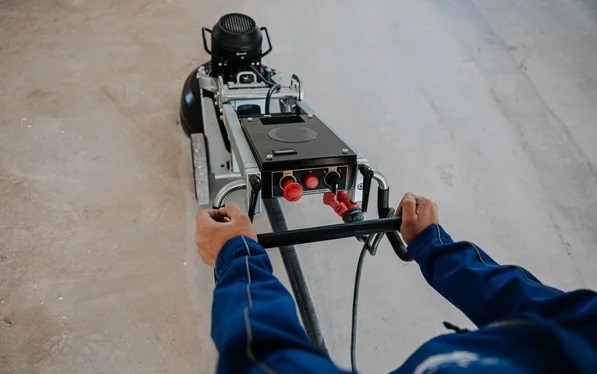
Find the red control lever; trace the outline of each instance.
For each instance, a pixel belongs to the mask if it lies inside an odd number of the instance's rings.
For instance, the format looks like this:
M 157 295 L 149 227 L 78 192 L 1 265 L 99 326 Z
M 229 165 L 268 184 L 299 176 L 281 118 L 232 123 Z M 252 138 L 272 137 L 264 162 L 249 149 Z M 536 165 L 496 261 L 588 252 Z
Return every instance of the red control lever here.
M 353 202 L 352 201 L 347 191 L 340 191 L 336 194 L 337 198 L 341 203 L 345 204 L 348 209 L 360 208 L 358 204 Z
M 359 208 L 359 205 L 351 201 L 349 194 L 345 191 L 340 191 L 336 194 L 328 191 L 324 193 L 323 198 L 324 204 L 330 206 L 340 217 L 344 217 L 345 214 L 351 210 Z

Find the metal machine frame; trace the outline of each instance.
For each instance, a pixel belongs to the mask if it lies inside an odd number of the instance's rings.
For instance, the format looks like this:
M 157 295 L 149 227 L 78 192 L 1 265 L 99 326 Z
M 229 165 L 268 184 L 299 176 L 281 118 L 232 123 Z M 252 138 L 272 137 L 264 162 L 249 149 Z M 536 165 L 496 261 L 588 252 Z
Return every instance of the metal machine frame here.
M 201 96 L 202 109 L 205 117 L 205 133 L 195 133 L 191 135 L 195 175 L 195 191 L 199 205 L 206 205 L 210 203 L 209 183 L 205 183 L 207 170 L 204 165 L 208 164 L 215 180 L 233 180 L 219 191 L 212 206 L 217 207 L 221 206 L 228 193 L 241 189 L 246 189 L 245 203 L 248 210 L 251 200 L 250 189 L 246 187 L 249 183 L 252 176 L 260 178 L 261 172 L 241 127 L 236 111 L 240 105 L 251 104 L 259 105 L 262 111 L 265 111 L 264 103 L 268 90 L 267 85 L 254 83 L 244 84 L 231 82 L 224 83 L 222 77 L 214 78 L 207 74 L 204 65 L 197 70 L 197 77 L 201 91 L 205 90 L 213 93 L 219 113 L 219 118 L 224 124 L 231 147 L 232 152 L 226 151 L 221 135 L 220 127 L 216 111 L 212 109 L 211 99 Z M 273 106 L 279 106 L 272 113 L 280 113 L 280 100 L 296 99 L 296 105 L 309 116 L 316 115 L 313 110 L 303 99 L 302 87 L 298 77 L 294 74 L 290 86 L 281 86 L 280 90 L 271 96 Z M 363 194 L 362 187 L 364 181 L 363 174 L 355 173 L 356 179 L 349 190 L 353 202 L 361 202 Z M 358 158 L 357 167 L 370 164 L 366 158 Z M 259 213 L 261 209 L 261 200 L 259 197 L 254 213 Z M 251 71 L 243 71 L 238 74 L 255 74 Z M 274 79 L 282 79 L 278 74 L 274 74 Z M 240 180 L 244 181 L 245 187 L 242 188 Z
M 212 56 L 211 65 L 203 64 L 187 79 L 197 80 L 198 89 L 194 91 L 198 96 L 195 104 L 202 115 L 201 132 L 190 131 L 196 200 L 200 206 L 211 205 L 214 209 L 224 206 L 227 196 L 236 191 L 243 191 L 245 204 L 250 218 L 265 209 L 274 232 L 258 234 L 258 241 L 266 248 L 279 247 L 306 331 L 311 338 L 322 350 L 326 351 L 325 344 L 320 332 L 311 299 L 293 245 L 349 237 L 355 237 L 364 243 L 364 248 L 374 255 L 383 236 L 387 236 L 396 254 L 404 261 L 410 261 L 406 246 L 398 232 L 401 220 L 388 205 L 389 199 L 389 186 L 384 176 L 371 168 L 367 159 L 357 154 L 356 163 L 348 166 L 353 169 L 345 174 L 345 190 L 349 197 L 350 212 L 356 214 L 343 216 L 345 223 L 292 230 L 288 230 L 283 214 L 276 197 L 264 199 L 261 193 L 263 172 L 241 124 L 242 119 L 252 120 L 245 115 L 239 115 L 240 107 L 249 106 L 258 107 L 258 118 L 283 115 L 288 113 L 306 115 L 308 119 L 317 115 L 303 99 L 303 87 L 299 78 L 293 74 L 289 85 L 282 85 L 282 76 L 273 70 L 261 65 L 261 58 L 271 51 L 271 42 L 266 28 L 259 28 L 267 37 L 269 48 L 265 53 L 261 53 L 260 39 L 258 48 L 253 51 L 256 55 L 252 60 L 247 57 L 251 50 L 233 53 L 215 44 L 216 29 L 223 19 L 234 15 L 225 15 L 212 31 L 204 28 L 203 36 L 204 48 Z M 373 179 L 378 183 L 377 204 L 379 219 L 364 220 L 362 213 L 367 211 L 369 197 Z M 210 190 L 210 179 L 227 182 L 215 195 Z M 237 69 L 232 72 L 222 73 L 235 57 Z M 208 48 L 205 36 L 206 31 L 212 33 L 212 49 Z M 183 90 L 182 103 L 196 100 Z M 216 54 L 217 46 L 219 53 L 229 53 L 230 58 Z M 337 192 L 335 187 L 330 187 L 334 196 Z M 268 77 L 264 78 L 263 72 L 268 72 Z M 322 193 L 318 190 L 311 193 Z M 332 131 L 332 127 L 324 123 Z

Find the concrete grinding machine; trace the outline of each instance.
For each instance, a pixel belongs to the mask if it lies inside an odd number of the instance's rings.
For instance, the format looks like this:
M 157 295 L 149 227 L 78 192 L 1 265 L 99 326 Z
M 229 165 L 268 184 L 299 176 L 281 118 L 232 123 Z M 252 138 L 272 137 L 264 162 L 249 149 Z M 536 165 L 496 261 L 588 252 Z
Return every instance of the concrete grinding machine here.
M 264 208 L 274 232 L 258 234 L 258 241 L 266 248 L 280 247 L 282 256 L 305 329 L 310 337 L 322 350 L 326 351 L 305 281 L 293 245 L 351 237 L 363 242 L 363 251 L 374 255 L 382 238 L 386 235 L 398 257 L 405 261 L 410 261 L 406 246 L 398 232 L 401 220 L 389 206 L 389 186 L 383 175 L 370 167 L 368 160 L 343 141 L 329 126 L 324 123 L 303 99 L 303 87 L 298 75 L 292 75 L 289 84 L 285 85 L 276 70 L 262 64 L 262 58 L 273 50 L 267 27 L 258 27 L 252 18 L 243 14 L 234 13 L 222 16 L 212 29 L 202 28 L 203 47 L 212 58 L 191 72 L 184 84 L 181 100 L 180 124 L 191 141 L 196 199 L 199 205 L 223 206 L 228 195 L 235 191 L 243 191 L 247 214 L 251 219 Z M 324 204 L 328 205 L 343 219 L 344 223 L 288 230 L 278 199 L 282 199 L 299 204 L 303 195 L 321 195 Z M 377 207 L 379 219 L 364 220 L 373 179 L 377 182 Z M 214 194 L 210 190 L 210 186 L 218 182 L 227 183 Z M 353 309 L 353 336 L 357 309 Z M 355 285 L 355 297 L 358 296 L 358 276 Z M 264 37 L 268 48 L 263 52 Z

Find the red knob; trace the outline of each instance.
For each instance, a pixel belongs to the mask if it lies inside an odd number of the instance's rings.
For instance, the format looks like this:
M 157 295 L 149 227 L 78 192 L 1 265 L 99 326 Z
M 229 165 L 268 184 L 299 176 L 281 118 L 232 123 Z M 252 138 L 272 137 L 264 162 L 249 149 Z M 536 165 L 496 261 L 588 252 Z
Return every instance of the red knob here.
M 313 189 L 317 188 L 319 184 L 319 180 L 317 176 L 311 173 L 304 175 L 303 181 L 305 185 L 308 189 Z
M 290 178 L 289 180 L 283 183 L 283 195 L 286 200 L 292 202 L 298 201 L 303 195 L 303 188 L 300 184 Z

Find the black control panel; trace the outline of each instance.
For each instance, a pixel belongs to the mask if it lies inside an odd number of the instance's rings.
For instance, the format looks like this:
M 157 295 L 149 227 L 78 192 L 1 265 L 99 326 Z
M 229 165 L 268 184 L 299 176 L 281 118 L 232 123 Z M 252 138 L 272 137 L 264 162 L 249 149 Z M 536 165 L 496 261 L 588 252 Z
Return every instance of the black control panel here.
M 272 197 L 284 197 L 283 190 L 284 180 L 291 179 L 302 185 L 305 194 L 314 194 L 329 191 L 334 187 L 334 178 L 329 177 L 337 173 L 338 177 L 336 185 L 337 190 L 346 190 L 347 172 L 348 168 L 345 166 L 326 168 L 296 170 L 271 173 L 271 185 Z M 326 184 L 326 175 L 328 178 Z
M 241 119 L 241 125 L 260 169 L 263 183 L 262 198 L 284 197 L 291 201 L 296 201 L 298 194 L 313 194 L 354 188 L 357 160 L 357 155 L 331 130 L 315 115 L 285 115 L 261 116 Z

